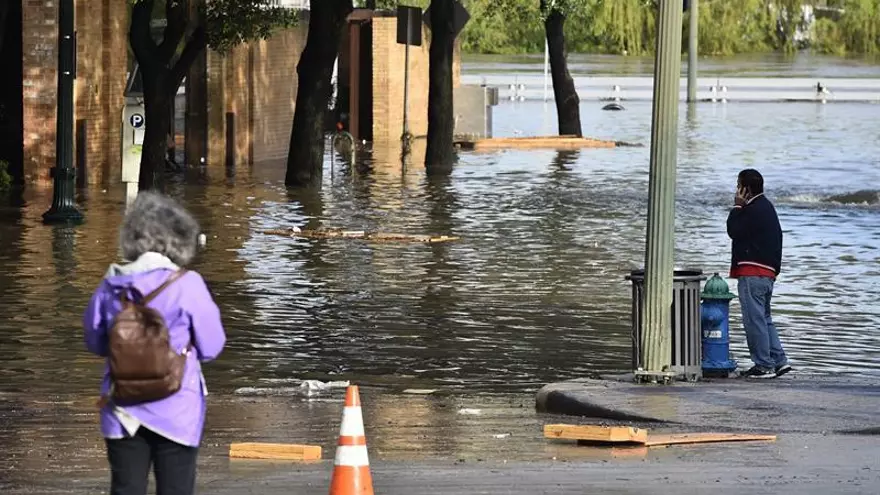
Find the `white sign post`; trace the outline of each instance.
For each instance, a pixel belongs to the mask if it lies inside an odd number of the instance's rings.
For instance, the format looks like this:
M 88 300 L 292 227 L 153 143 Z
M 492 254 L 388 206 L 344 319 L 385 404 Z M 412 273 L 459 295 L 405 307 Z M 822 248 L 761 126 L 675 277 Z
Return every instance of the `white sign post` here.
M 126 201 L 129 205 L 137 195 L 143 144 L 146 127 L 146 122 L 142 91 L 137 87 L 139 82 L 137 65 L 129 76 L 125 97 L 125 104 L 122 111 L 121 134 L 122 181 L 126 187 Z

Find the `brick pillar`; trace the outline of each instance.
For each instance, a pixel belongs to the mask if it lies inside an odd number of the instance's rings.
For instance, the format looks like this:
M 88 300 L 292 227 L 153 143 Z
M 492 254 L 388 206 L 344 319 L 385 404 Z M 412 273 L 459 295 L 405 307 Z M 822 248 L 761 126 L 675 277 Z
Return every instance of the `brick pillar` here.
M 128 57 L 126 35 L 128 28 L 126 3 L 116 0 L 76 0 L 77 58 L 77 79 L 75 85 L 75 119 L 88 119 L 88 180 L 93 183 L 118 183 L 121 172 L 120 138 L 121 114 Z M 41 185 L 50 185 L 49 170 L 55 164 L 55 147 L 57 88 L 57 2 L 53 0 L 23 0 L 23 39 L 24 173 L 26 182 Z
M 24 174 L 25 182 L 50 185 L 49 170 L 55 163 L 55 130 L 57 83 L 57 3 L 52 0 L 23 0 L 22 22 L 23 26 L 23 45 L 22 56 L 23 72 Z

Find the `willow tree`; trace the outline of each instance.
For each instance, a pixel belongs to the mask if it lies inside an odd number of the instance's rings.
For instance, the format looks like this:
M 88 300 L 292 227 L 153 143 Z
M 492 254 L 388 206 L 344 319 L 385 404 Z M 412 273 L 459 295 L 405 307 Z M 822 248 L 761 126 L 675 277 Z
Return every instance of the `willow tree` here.
M 295 21 L 296 13 L 288 9 L 268 6 L 264 0 L 212 0 L 204 5 L 204 15 L 196 16 L 188 15 L 189 2 L 198 0 L 164 0 L 164 10 L 157 4 L 163 0 L 135 0 L 132 8 L 129 40 L 140 70 L 143 83 L 146 124 L 139 180 L 139 189 L 152 189 L 164 170 L 167 140 L 171 124 L 171 108 L 181 83 L 198 56 L 209 46 L 223 53 L 241 43 L 269 37 L 275 28 L 289 25 Z M 161 10 L 168 22 L 161 32 L 161 42 L 154 39 L 151 24 L 156 10 Z
M 338 55 L 344 28 L 353 9 L 352 0 L 321 0 L 311 2 L 308 33 L 306 43 L 297 66 L 298 83 L 295 110 L 287 161 L 285 184 L 291 187 L 315 186 L 320 184 L 323 174 L 324 140 L 324 121 L 332 91 L 332 79 L 333 67 Z
M 880 53 L 880 0 L 843 0 L 843 11 L 839 23 L 842 41 L 846 51 L 873 55 Z
M 579 0 L 540 0 L 540 6 L 545 28 L 553 87 L 558 119 L 558 131 L 560 135 L 567 135 L 582 136 L 579 106 L 580 102 L 573 79 L 567 67 L 567 52 L 564 28 L 566 17 L 576 6 Z

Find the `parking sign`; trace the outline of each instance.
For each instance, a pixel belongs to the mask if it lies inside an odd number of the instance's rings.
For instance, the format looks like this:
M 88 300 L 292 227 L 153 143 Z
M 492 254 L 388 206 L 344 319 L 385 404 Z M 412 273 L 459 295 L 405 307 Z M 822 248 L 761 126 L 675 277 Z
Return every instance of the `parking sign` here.
M 138 113 L 135 113 L 131 115 L 129 120 L 132 127 L 136 129 L 142 128 L 145 124 L 145 119 L 143 115 Z

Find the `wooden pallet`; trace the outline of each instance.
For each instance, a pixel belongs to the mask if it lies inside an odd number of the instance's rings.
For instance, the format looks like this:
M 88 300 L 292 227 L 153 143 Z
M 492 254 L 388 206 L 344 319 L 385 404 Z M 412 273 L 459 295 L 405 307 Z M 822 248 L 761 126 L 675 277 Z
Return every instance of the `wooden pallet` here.
M 544 426 L 544 437 L 554 439 L 574 440 L 582 442 L 590 442 L 616 444 L 621 443 L 630 443 L 643 444 L 647 443 L 648 437 L 648 430 L 629 427 L 616 426 L 612 427 L 587 425 L 573 425 L 557 424 Z
M 710 433 L 649 434 L 649 430 L 623 426 L 570 425 L 562 424 L 544 426 L 544 437 L 550 439 L 573 440 L 583 443 L 618 445 L 627 444 L 648 447 L 668 446 L 673 445 L 759 441 L 776 441 L 776 435 Z

